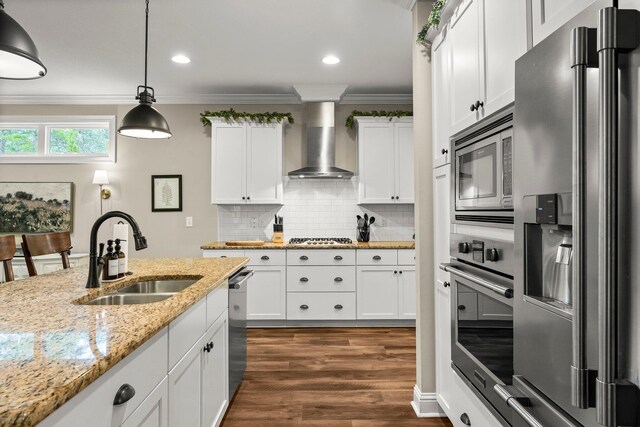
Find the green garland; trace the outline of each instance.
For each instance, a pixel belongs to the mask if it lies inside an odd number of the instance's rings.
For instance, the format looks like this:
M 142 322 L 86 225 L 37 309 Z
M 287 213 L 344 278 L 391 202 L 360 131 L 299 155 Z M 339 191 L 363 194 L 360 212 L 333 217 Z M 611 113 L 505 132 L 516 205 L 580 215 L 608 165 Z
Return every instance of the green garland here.
M 418 34 L 416 42 L 418 44 L 425 44 L 426 38 L 427 33 L 430 28 L 435 28 L 437 29 L 440 23 L 441 11 L 445 4 L 447 0 L 436 0 L 430 13 L 427 22 Z
M 355 117 L 359 116 L 376 117 L 388 117 L 390 122 L 394 118 L 405 117 L 409 117 L 413 116 L 413 111 L 374 111 L 366 112 L 355 110 L 347 117 L 346 121 L 345 126 L 350 129 L 354 129 L 355 125 Z
M 264 113 L 257 113 L 237 112 L 232 108 L 228 110 L 214 111 L 206 111 L 200 114 L 203 125 L 207 126 L 212 124 L 208 119 L 210 117 L 216 117 L 225 119 L 227 123 L 234 121 L 248 121 L 260 123 L 271 123 L 275 122 L 279 123 L 285 120 L 292 124 L 294 123 L 294 119 L 291 113 L 268 112 Z

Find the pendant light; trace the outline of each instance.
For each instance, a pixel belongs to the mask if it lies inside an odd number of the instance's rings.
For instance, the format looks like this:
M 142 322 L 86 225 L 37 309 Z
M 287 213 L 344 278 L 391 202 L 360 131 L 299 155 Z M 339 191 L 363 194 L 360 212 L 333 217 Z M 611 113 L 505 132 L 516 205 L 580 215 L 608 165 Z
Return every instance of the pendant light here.
M 40 60 L 35 44 L 24 28 L 20 25 L 4 11 L 4 1 L 0 0 L 0 78 L 7 79 L 23 80 L 40 78 L 46 75 L 47 69 Z
M 153 102 L 157 102 L 154 96 L 154 88 L 147 86 L 148 52 L 149 14 L 149 0 L 146 0 L 145 41 L 145 77 L 143 86 L 138 86 L 136 98 L 141 103 L 126 114 L 118 131 L 121 135 L 137 138 L 152 139 L 166 139 L 172 136 L 169 126 L 166 120 L 157 109 L 152 106 Z

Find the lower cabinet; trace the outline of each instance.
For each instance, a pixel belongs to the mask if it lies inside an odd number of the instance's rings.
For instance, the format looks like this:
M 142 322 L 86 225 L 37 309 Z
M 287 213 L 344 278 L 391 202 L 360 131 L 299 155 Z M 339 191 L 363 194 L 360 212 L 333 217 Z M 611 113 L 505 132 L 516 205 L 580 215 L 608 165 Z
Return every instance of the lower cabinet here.
M 167 427 L 168 413 L 168 399 L 169 393 L 167 376 L 162 381 L 129 417 L 122 425 L 122 427 Z
M 226 310 L 169 373 L 169 426 L 190 426 L 209 427 L 219 425 L 222 419 L 228 403 L 228 359 L 226 346 L 228 333 L 228 325 L 227 312 Z
M 416 319 L 416 297 L 417 293 L 416 286 L 416 272 L 415 267 L 399 267 L 398 287 L 399 310 L 398 315 L 399 319 Z
M 416 279 L 415 266 L 359 266 L 357 270 L 357 319 L 416 319 Z
M 251 266 L 246 267 L 254 271 L 254 275 L 249 280 L 247 284 L 247 320 L 282 320 L 286 319 L 286 267 L 282 266 L 269 266 L 265 267 Z

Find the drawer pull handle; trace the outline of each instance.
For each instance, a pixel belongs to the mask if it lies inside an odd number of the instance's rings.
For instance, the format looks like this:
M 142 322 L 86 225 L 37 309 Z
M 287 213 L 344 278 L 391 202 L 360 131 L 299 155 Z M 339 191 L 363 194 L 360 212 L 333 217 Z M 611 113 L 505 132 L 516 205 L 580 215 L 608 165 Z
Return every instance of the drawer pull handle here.
M 306 277 L 301 277 L 300 280 L 300 282 L 307 282 L 310 280 Z
M 309 259 L 308 256 L 304 255 L 302 256 L 300 256 L 300 260 L 301 260 L 305 261 Z
M 339 304 L 338 304 L 334 306 L 334 309 L 339 310 L 343 309 L 343 306 Z
M 334 260 L 339 261 L 343 259 L 343 257 L 339 255 L 335 255 L 337 256 L 334 256 Z
M 471 422 L 469 417 L 467 413 L 463 413 L 460 417 L 461 422 L 465 425 L 470 426 L 471 426 Z
M 261 257 L 261 260 L 265 260 L 266 261 L 270 259 L 269 256 L 265 255 Z
M 227 256 L 222 256 L 219 258 L 227 258 Z
M 461 311 L 466 309 L 466 306 L 464 305 L 458 305 L 457 309 L 458 307 L 458 311 L 459 310 Z
M 443 283 L 443 284 L 445 288 L 448 287 L 450 287 L 450 282 L 446 281 Z
M 376 261 L 383 259 L 380 257 L 382 256 L 377 255 L 373 256 L 373 260 L 377 260 Z
M 333 280 L 336 282 L 342 282 L 343 280 L 343 278 L 341 277 L 337 277 Z
M 310 307 L 308 305 L 304 304 L 300 306 L 300 309 L 305 310 L 306 310 Z
M 125 403 L 134 397 L 135 393 L 134 387 L 130 385 L 125 383 L 120 387 L 116 393 L 113 403 L 114 406 L 120 405 Z

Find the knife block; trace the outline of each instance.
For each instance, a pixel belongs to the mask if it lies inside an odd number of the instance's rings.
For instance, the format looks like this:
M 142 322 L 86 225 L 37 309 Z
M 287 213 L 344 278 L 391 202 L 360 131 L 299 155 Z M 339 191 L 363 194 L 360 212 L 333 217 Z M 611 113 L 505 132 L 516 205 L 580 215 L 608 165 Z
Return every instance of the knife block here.
M 279 224 L 274 224 L 273 227 L 273 231 L 272 242 L 275 243 L 283 243 L 283 225 Z

